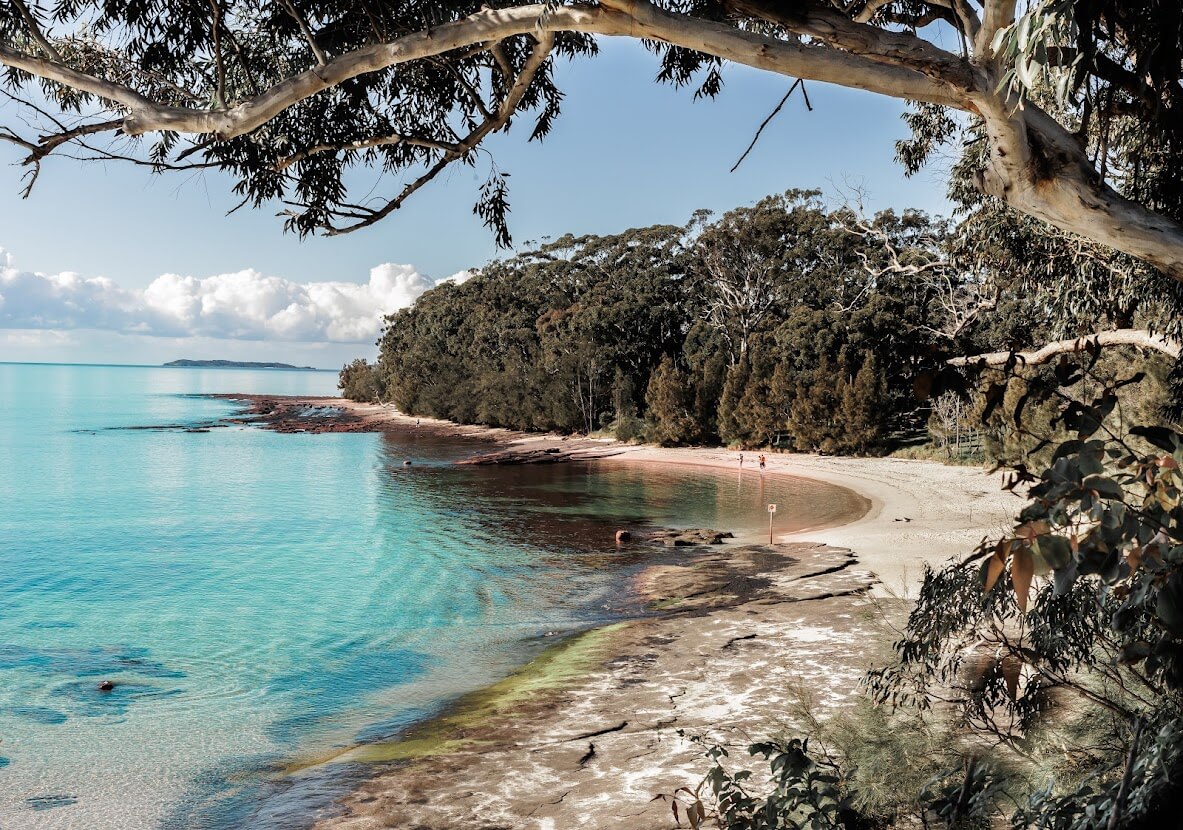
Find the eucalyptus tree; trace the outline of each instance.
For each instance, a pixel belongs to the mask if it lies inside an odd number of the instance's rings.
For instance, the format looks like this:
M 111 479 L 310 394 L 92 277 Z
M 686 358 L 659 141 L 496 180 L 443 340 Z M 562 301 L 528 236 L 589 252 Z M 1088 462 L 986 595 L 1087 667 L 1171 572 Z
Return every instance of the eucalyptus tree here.
M 444 284 L 426 293 L 412 307 L 388 316 L 376 370 L 394 401 L 404 411 L 516 428 L 592 432 L 618 416 L 635 416 L 654 367 L 681 346 L 694 300 L 686 292 L 684 229 L 672 226 L 655 226 L 606 237 L 569 235 L 491 265 L 461 285 Z
M 481 141 L 531 113 L 530 138 L 547 136 L 560 110 L 562 94 L 555 82 L 555 60 L 594 56 L 599 36 L 639 38 L 663 59 L 660 79 L 713 95 L 721 92 L 726 61 L 908 100 L 944 119 L 922 121 L 922 142 L 938 141 L 952 111 L 980 126 L 983 148 L 976 186 L 1029 215 L 1147 262 L 1175 279 L 1183 279 L 1183 188 L 1174 172 L 1182 155 L 1183 10 L 1163 0 L 1034 0 L 1022 6 L 1014 0 L 631 0 L 516 2 L 395 0 L 1 0 L 0 49 L 5 94 L 29 107 L 46 127 L 40 136 L 5 130 L 3 136 L 25 148 L 33 179 L 46 156 L 72 144 L 82 157 L 126 157 L 167 169 L 208 166 L 231 173 L 244 203 L 285 202 L 289 227 L 299 232 L 345 233 L 369 226 L 398 210 L 417 191 L 453 164 L 476 164 Z M 508 187 L 503 173 L 491 162 L 474 209 L 507 244 Z M 361 166 L 382 173 L 410 173 L 410 181 L 374 199 L 351 194 L 349 170 Z M 102 135 L 150 142 L 146 148 L 95 143 Z

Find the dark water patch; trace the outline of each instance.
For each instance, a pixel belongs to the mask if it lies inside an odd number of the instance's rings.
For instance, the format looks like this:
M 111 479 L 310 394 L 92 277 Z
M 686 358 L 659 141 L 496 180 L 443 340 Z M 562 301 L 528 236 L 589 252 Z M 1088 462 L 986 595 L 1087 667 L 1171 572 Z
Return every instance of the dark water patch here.
M 70 794 L 48 794 L 44 795 L 33 796 L 26 799 L 26 804 L 35 811 L 44 811 L 73 805 L 78 802 L 78 796 Z
M 368 725 L 357 733 L 354 738 L 355 743 L 363 744 L 380 742 L 390 740 L 405 732 L 413 725 L 424 722 L 444 708 L 440 705 L 431 708 L 413 709 L 404 710 L 395 717 L 390 718 Z
M 78 624 L 74 622 L 57 620 L 50 620 L 46 621 L 33 621 L 25 623 L 22 628 L 30 630 L 52 630 L 77 628 Z
M 116 683 L 111 690 L 101 690 L 96 682 L 78 681 L 60 685 L 51 691 L 52 696 L 66 700 L 72 713 L 84 717 L 123 716 L 133 704 L 153 701 L 171 697 L 181 694 L 183 690 L 177 688 L 165 689 L 155 686 L 133 683 Z
M 310 728 L 322 720 L 331 719 L 357 702 L 363 695 L 402 684 L 421 676 L 429 667 L 431 659 L 420 653 L 406 649 L 346 655 L 319 668 L 276 677 L 267 687 L 267 692 L 292 695 L 295 713 L 274 723 L 267 728 L 267 735 L 279 743 L 292 744 L 306 734 Z
M 171 432 L 183 432 L 208 431 L 212 428 L 219 426 L 224 427 L 228 425 L 202 421 L 201 422 L 161 424 L 135 425 L 106 427 L 104 431 L 112 431 L 116 432 L 125 431 Z M 93 434 L 92 430 L 77 430 L 81 432 L 89 432 Z
M 319 821 L 341 814 L 340 798 L 353 790 L 374 773 L 374 766 L 359 764 L 334 764 L 319 766 L 293 774 L 284 774 L 278 758 L 255 755 L 198 775 L 188 796 L 161 821 L 160 830 L 306 830 Z
M 0 769 L 3 769 L 11 764 L 11 759 L 6 757 L 0 756 Z
M 56 725 L 64 723 L 69 719 L 65 713 L 47 707 L 33 706 L 11 706 L 0 708 L 0 713 L 32 722 L 45 725 Z
M 186 676 L 184 672 L 166 667 L 163 663 L 148 658 L 148 649 L 125 646 L 99 646 L 79 648 L 37 648 L 13 644 L 0 644 L 0 669 L 17 669 L 44 674 L 71 674 L 78 677 L 87 677 L 131 672 L 148 677 L 164 679 L 180 679 Z

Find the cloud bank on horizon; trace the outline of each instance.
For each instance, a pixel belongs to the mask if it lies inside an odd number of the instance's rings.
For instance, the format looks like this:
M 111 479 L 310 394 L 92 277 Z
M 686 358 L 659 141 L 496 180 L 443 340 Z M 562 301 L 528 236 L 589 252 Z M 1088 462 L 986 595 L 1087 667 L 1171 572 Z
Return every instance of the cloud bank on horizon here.
M 74 272 L 47 274 L 18 270 L 9 255 L 0 248 L 0 328 L 61 331 L 88 329 L 162 337 L 205 337 L 232 340 L 270 340 L 292 342 L 372 343 L 381 331 L 384 316 L 412 304 L 421 294 L 443 282 L 464 282 L 471 274 L 467 270 L 438 281 L 420 273 L 411 265 L 384 263 L 371 269 L 368 283 L 337 281 L 301 283 L 263 274 L 253 269 L 204 277 L 164 274 L 141 290 L 124 289 L 108 277 L 84 277 Z

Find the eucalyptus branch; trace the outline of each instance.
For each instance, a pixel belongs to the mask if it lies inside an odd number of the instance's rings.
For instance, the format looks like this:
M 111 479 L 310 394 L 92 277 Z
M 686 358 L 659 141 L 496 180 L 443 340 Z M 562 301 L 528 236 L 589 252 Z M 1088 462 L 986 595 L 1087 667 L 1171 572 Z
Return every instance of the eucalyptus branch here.
M 306 20 L 298 11 L 291 0 L 280 0 L 286 12 L 298 25 L 304 38 L 314 55 L 318 64 L 322 66 L 327 64 L 326 55 L 318 44 L 312 31 Z
M 812 106 L 809 100 L 807 92 L 801 79 L 797 79 L 790 87 L 788 91 L 769 115 L 763 121 L 759 126 L 751 142 L 740 157 L 731 168 L 730 172 L 734 173 L 755 147 L 765 129 L 780 111 L 796 89 L 800 87 L 808 110 L 812 112 Z
M 442 67 L 451 74 L 474 105 L 486 119 L 494 117 L 489 109 L 483 97 L 466 77 L 451 62 L 435 58 L 434 62 Z
M 218 0 L 209 0 L 212 16 L 212 44 L 215 63 L 216 77 L 215 102 L 219 109 L 226 109 L 225 91 L 226 83 L 226 75 L 221 46 L 222 10 Z
M 1083 352 L 1100 348 L 1128 345 L 1160 352 L 1171 357 L 1179 357 L 1182 344 L 1159 335 L 1153 334 L 1147 330 L 1129 329 L 1117 329 L 1048 343 L 1037 349 L 1022 352 L 1012 351 L 997 352 L 952 358 L 947 361 L 950 366 L 984 366 L 997 367 L 1009 364 L 1031 366 L 1044 364 L 1061 355 Z
M 457 143 L 418 138 L 395 133 L 390 135 L 342 144 L 325 144 L 317 145 L 282 159 L 275 164 L 275 170 L 280 173 L 289 167 L 314 155 L 326 152 L 355 152 L 366 149 L 402 144 L 449 153 L 458 153 L 462 151 L 461 145 Z
M 449 150 L 425 173 L 406 186 L 398 195 L 376 210 L 370 210 L 368 215 L 353 224 L 344 226 L 329 226 L 325 233 L 331 236 L 353 232 L 374 224 L 396 210 L 412 195 L 437 176 L 453 163 L 466 157 L 489 134 L 504 127 L 512 117 L 534 78 L 549 56 L 554 44 L 554 35 L 550 33 L 539 33 L 535 46 L 519 73 L 514 77 L 506 95 L 495 112 L 462 140 Z M 493 48 L 495 56 L 499 49 Z
M 59 51 L 55 48 L 44 34 L 39 24 L 24 0 L 12 0 L 13 5 L 17 8 L 21 16 L 24 20 L 30 32 L 30 36 L 48 58 L 57 63 L 64 65 L 65 61 Z

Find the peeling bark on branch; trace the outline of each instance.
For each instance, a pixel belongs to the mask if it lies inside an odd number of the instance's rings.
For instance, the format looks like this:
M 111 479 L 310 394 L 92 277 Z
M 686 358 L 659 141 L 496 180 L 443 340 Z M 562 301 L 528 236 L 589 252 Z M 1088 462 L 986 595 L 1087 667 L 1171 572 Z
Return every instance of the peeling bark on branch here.
M 998 352 L 954 358 L 947 361 L 950 366 L 978 366 L 997 367 L 1012 363 L 1030 366 L 1044 364 L 1061 355 L 1083 352 L 1091 349 L 1125 345 L 1156 351 L 1173 358 L 1179 358 L 1181 344 L 1144 330 L 1130 329 L 1119 329 L 1046 344 L 1038 349 L 1024 352 Z
M 296 103 L 359 75 L 477 44 L 545 31 L 569 31 L 615 36 L 651 38 L 769 71 L 915 100 L 964 107 L 965 99 L 952 86 L 940 85 L 909 69 L 887 65 L 862 56 L 773 39 L 720 24 L 672 14 L 642 2 L 634 17 L 601 6 L 565 6 L 551 11 L 542 23 L 545 6 L 541 4 L 478 12 L 470 17 L 335 57 L 322 66 L 294 75 L 252 98 L 220 111 L 158 105 L 131 88 L 80 73 L 60 64 L 0 46 L 0 62 L 118 103 L 129 109 L 123 132 L 132 136 L 162 130 L 231 138 L 250 132 Z

